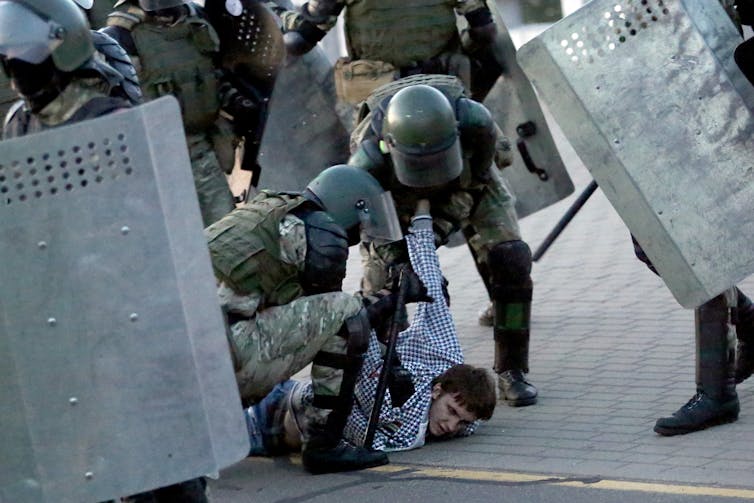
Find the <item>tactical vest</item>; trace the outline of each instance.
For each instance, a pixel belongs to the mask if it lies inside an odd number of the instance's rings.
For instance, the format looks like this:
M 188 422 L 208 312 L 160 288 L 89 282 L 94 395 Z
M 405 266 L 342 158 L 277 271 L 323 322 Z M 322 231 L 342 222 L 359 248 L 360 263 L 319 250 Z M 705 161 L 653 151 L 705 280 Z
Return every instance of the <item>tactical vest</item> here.
M 176 25 L 159 25 L 151 23 L 147 14 L 137 7 L 129 6 L 126 16 L 115 14 L 108 18 L 108 26 L 119 26 L 130 31 L 139 60 L 139 80 L 146 100 L 151 100 L 170 93 L 180 101 L 185 130 L 188 134 L 201 132 L 213 125 L 217 117 L 220 106 L 216 73 L 213 57 L 219 49 L 219 39 L 215 31 L 196 6 L 188 3 L 190 14 Z
M 347 3 L 345 11 L 345 30 L 348 49 L 352 59 L 361 59 L 376 60 L 388 62 L 399 68 L 431 59 L 446 50 L 458 37 L 454 7 L 458 1 L 452 0 L 355 0 Z
M 428 75 L 420 74 L 395 81 L 381 86 L 374 90 L 361 106 L 358 113 L 357 124 L 350 136 L 350 148 L 353 153 L 370 132 L 374 112 L 380 108 L 386 98 L 391 97 L 405 87 L 422 84 L 431 86 L 439 90 L 454 104 L 458 98 L 465 96 L 465 90 L 461 81 L 454 76 L 432 74 Z M 379 129 L 381 132 L 381 117 Z
M 286 304 L 302 295 L 303 289 L 298 278 L 298 270 L 296 266 L 280 261 L 279 224 L 290 211 L 307 202 L 302 196 L 279 194 L 262 191 L 247 204 L 236 209 L 221 220 L 210 226 L 205 230 L 213 266 L 217 278 L 224 282 L 236 292 L 243 295 L 258 293 L 263 295 L 261 307 Z

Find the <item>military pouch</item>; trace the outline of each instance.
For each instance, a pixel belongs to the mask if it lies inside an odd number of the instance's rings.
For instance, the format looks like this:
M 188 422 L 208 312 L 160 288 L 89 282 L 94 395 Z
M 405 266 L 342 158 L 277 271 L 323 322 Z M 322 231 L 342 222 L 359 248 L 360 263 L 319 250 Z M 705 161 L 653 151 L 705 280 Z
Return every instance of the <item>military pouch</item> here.
M 353 105 L 357 105 L 364 101 L 375 88 L 394 81 L 398 76 L 398 70 L 388 62 L 359 59 L 352 62 L 349 58 L 340 58 L 335 62 L 334 75 L 336 93 L 339 100 Z

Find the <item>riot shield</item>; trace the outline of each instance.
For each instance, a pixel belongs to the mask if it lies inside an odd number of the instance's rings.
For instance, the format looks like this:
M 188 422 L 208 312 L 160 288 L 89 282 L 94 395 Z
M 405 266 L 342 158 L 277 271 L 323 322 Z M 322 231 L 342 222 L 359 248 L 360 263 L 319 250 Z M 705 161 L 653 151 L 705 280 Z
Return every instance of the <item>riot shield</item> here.
M 496 65 L 501 74 L 489 91 L 485 93 L 484 103 L 503 132 L 511 141 L 514 152 L 512 165 L 503 170 L 502 174 L 512 188 L 517 198 L 516 207 L 519 219 L 557 202 L 571 194 L 574 188 L 553 139 L 533 87 L 516 61 L 516 49 L 494 1 L 490 0 L 487 4 L 493 16 L 497 29 L 497 35 L 488 55 L 492 66 Z M 459 22 L 463 28 L 465 21 L 459 17 Z M 472 88 L 476 77 L 472 73 Z M 489 70 L 489 63 L 484 69 Z
M 734 63 L 733 52 L 741 37 L 717 0 L 594 0 L 519 49 L 520 61 L 583 162 L 652 261 L 677 301 L 687 308 L 698 306 L 754 272 L 754 193 L 752 157 L 754 150 L 754 90 Z
M 307 54 L 287 63 L 279 72 L 272 95 L 267 122 L 263 136 L 258 161 L 262 168 L 258 187 L 262 189 L 285 190 L 301 190 L 320 172 L 329 166 L 345 162 L 349 157 L 349 134 L 336 112 L 336 98 L 332 65 L 321 48 L 317 46 Z M 288 0 L 275 0 L 277 4 L 287 8 L 293 8 Z
M 196 197 L 177 100 L 164 97 L 139 107 L 88 121 L 0 143 L 0 277 L 3 290 L 0 326 L 0 414 L 4 428 L 0 429 L 0 501 L 103 501 L 213 473 L 248 454 L 248 440 Z

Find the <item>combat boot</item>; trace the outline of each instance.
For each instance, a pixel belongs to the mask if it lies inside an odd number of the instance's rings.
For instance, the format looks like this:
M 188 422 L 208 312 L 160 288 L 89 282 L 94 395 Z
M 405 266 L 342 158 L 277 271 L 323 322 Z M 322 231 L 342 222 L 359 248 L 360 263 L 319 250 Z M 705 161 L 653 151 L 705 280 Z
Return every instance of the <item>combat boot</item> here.
M 662 436 L 670 436 L 684 434 L 704 429 L 713 426 L 732 422 L 737 420 L 740 409 L 739 401 L 735 390 L 732 395 L 724 399 L 718 400 L 710 397 L 699 389 L 696 394 L 684 405 L 670 416 L 658 419 L 653 430 Z
M 387 455 L 383 452 L 351 444 L 343 438 L 343 432 L 353 406 L 356 380 L 363 362 L 363 355 L 367 350 L 372 327 L 369 321 L 368 309 L 362 308 L 356 315 L 346 319 L 338 334 L 346 341 L 345 355 L 322 350 L 315 356 L 311 372 L 314 391 L 305 433 L 302 454 L 302 462 L 305 469 L 312 474 L 319 474 L 358 470 L 383 465 L 389 462 Z M 338 390 L 338 395 L 323 394 L 320 390 Z
M 670 416 L 658 419 L 654 428 L 655 433 L 666 436 L 684 434 L 704 429 L 716 425 L 732 422 L 738 419 L 740 407 L 735 387 L 734 374 L 733 333 L 729 308 L 735 304 L 735 290 L 730 290 L 706 302 L 695 310 L 696 340 L 696 370 L 697 392 L 687 403 Z
M 737 346 L 735 364 L 735 383 L 740 383 L 747 379 L 754 371 L 754 303 L 744 293 L 737 289 L 738 299 L 736 323 Z
M 515 407 L 532 405 L 536 403 L 538 393 L 536 387 L 526 380 L 525 374 L 528 370 L 528 357 L 529 335 L 528 330 L 506 330 L 495 328 L 495 364 L 494 369 L 498 376 L 498 385 L 502 398 L 511 406 Z
M 384 465 L 389 462 L 387 455 L 382 451 L 374 450 L 359 446 L 355 446 L 342 439 L 334 438 L 325 432 L 313 433 L 309 441 L 305 443 L 302 453 L 302 462 L 304 467 L 309 473 L 316 474 L 332 473 L 359 470 Z

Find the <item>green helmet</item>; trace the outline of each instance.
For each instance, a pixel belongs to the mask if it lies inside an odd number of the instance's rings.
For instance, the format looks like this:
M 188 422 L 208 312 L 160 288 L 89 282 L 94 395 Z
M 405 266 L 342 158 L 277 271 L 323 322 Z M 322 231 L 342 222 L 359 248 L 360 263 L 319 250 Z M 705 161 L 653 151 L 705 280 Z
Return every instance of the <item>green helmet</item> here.
M 87 19 L 77 4 L 71 0 L 0 0 L 0 56 L 7 60 L 16 59 L 32 64 L 38 64 L 51 57 L 54 65 L 60 71 L 69 72 L 78 68 L 93 55 L 94 49 Z
M 170 8 L 179 6 L 185 4 L 189 3 L 189 0 L 138 0 L 139 7 L 145 11 L 156 11 Z M 125 2 L 117 2 L 116 7 L 121 4 Z
M 318 203 L 348 235 L 349 245 L 357 244 L 360 239 L 381 243 L 385 243 L 399 240 L 403 237 L 391 193 L 384 190 L 377 180 L 365 170 L 349 165 L 336 165 L 324 170 L 307 185 L 303 196 Z
M 428 85 L 419 84 L 406 87 L 398 91 L 390 100 L 386 109 L 382 129 L 382 136 L 392 159 L 396 176 L 401 183 L 410 187 L 429 187 L 443 185 L 459 176 L 462 172 L 463 166 L 456 116 L 453 106 L 441 91 Z

